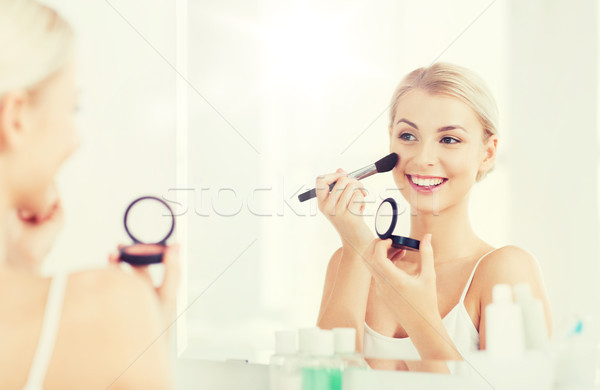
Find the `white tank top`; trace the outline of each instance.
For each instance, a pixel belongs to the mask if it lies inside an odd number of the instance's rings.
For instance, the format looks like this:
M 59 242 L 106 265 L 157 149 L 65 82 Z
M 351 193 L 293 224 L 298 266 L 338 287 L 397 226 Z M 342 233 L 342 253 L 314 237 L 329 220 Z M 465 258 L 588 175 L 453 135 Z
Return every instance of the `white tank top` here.
M 486 253 L 479 259 L 474 267 L 460 298 L 458 304 L 449 311 L 442 321 L 450 337 L 461 354 L 468 353 L 479 349 L 479 335 L 464 305 L 464 300 L 473 278 L 478 265 L 494 249 Z M 416 348 L 409 337 L 401 338 L 395 338 L 383 335 L 370 328 L 365 321 L 363 350 L 365 357 L 370 358 L 388 359 L 409 360 L 420 360 L 420 356 Z
M 60 272 L 52 279 L 49 291 L 40 335 L 37 347 L 26 384 L 22 390 L 42 390 L 47 369 L 53 352 L 61 316 L 68 275 L 64 272 Z

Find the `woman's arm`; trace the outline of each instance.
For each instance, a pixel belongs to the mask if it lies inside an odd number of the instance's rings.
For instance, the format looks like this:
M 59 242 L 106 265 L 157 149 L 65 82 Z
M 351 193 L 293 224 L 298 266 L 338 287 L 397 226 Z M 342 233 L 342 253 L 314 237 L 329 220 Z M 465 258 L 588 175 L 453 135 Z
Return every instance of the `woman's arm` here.
M 315 186 L 319 209 L 332 224 L 339 234 L 342 241 L 342 247 L 336 251 L 329 261 L 319 316 L 317 323 L 319 327 L 327 329 L 335 327 L 354 327 L 357 331 L 357 350 L 362 351 L 362 345 L 366 308 L 371 278 L 370 274 L 364 264 L 364 253 L 373 239 L 373 234 L 366 225 L 362 217 L 365 193 L 362 184 L 355 179 L 348 178 L 346 173 L 339 169 L 336 173 L 325 175 L 317 178 Z M 329 192 L 329 185 L 335 182 L 335 186 Z
M 479 325 L 480 347 L 482 350 L 486 348 L 486 332 L 485 309 L 488 304 L 492 302 L 492 289 L 494 285 L 501 283 L 512 285 L 520 283 L 528 283 L 531 287 L 532 295 L 543 303 L 546 319 L 547 330 L 550 338 L 552 331 L 552 323 L 551 312 L 547 294 L 540 268 L 538 262 L 530 253 L 516 246 L 506 246 L 495 251 L 489 255 L 479 266 L 473 281 L 473 286 L 479 293 L 479 299 L 480 321 Z
M 121 324 L 120 336 L 122 341 L 122 347 L 120 352 L 121 374 L 115 380 L 114 389 L 171 389 L 173 385 L 171 367 L 168 352 L 168 338 L 171 328 L 166 322 L 155 293 L 148 284 L 141 280 L 137 283 L 132 280 L 129 288 L 133 299 L 122 305 L 120 315 L 115 321 Z
M 357 248 L 347 248 L 341 247 L 334 253 L 329 262 L 317 325 L 323 329 L 330 329 L 336 327 L 352 327 L 357 330 L 356 347 L 358 352 L 362 352 L 365 319 L 368 296 L 371 280 L 371 275 L 365 266 Z

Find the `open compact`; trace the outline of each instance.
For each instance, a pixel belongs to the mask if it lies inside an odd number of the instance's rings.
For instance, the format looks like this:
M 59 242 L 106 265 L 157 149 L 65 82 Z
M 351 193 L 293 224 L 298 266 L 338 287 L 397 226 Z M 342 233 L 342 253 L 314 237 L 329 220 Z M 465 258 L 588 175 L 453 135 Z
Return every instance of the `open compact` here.
M 418 251 L 419 247 L 420 241 L 410 238 L 397 235 L 394 234 L 398 218 L 398 209 L 396 201 L 392 198 L 387 198 L 380 204 L 375 217 L 375 229 L 378 236 L 383 240 L 392 239 L 392 245 L 394 248 L 403 249 L 414 251 Z
M 175 217 L 169 205 L 162 199 L 152 196 L 144 196 L 133 201 L 127 208 L 124 217 L 124 225 L 127 235 L 135 242 L 131 245 L 125 246 L 120 249 L 120 260 L 135 266 L 154 264 L 162 262 L 163 256 L 166 249 L 166 243 L 168 239 L 173 233 L 175 225 Z

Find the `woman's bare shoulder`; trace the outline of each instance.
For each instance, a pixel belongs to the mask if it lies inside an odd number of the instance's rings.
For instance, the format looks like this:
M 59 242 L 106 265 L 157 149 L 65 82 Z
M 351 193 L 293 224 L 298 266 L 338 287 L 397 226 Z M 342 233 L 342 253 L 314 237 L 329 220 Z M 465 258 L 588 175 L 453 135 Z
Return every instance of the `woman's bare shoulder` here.
M 512 285 L 523 283 L 530 284 L 532 295 L 543 303 L 549 335 L 552 331 L 552 318 L 550 305 L 548 295 L 543 278 L 542 270 L 537 260 L 533 254 L 522 248 L 512 245 L 508 245 L 495 250 L 483 259 L 475 275 L 473 282 L 474 287 L 477 292 L 478 300 L 480 309 L 485 307 L 493 301 L 492 290 L 494 285 L 502 283 Z
M 475 278 L 487 285 L 501 283 L 515 284 L 521 282 L 531 281 L 532 277 L 536 277 L 540 275 L 540 270 L 537 259 L 529 252 L 522 248 L 512 245 L 508 245 L 496 249 L 490 253 L 483 259 L 478 267 Z
M 61 322 L 62 344 L 57 340 L 57 354 L 64 353 L 63 357 L 74 362 L 88 360 L 85 366 L 78 369 L 85 371 L 94 366 L 85 356 L 92 350 L 96 351 L 94 358 L 104 369 L 104 375 L 93 368 L 89 369 L 88 377 L 108 375 L 116 380 L 113 387 L 117 389 L 144 383 L 152 388 L 147 382 L 152 381 L 162 384 L 167 388 L 168 372 L 165 326 L 153 288 L 146 281 L 135 275 L 129 274 L 112 266 L 105 269 L 89 270 L 70 273 L 65 299 L 64 316 Z
M 548 316 L 549 314 L 549 307 L 548 298 L 543 277 L 542 271 L 537 259 L 531 253 L 524 249 L 513 245 L 508 245 L 495 250 L 484 258 L 481 262 L 475 274 L 473 282 L 473 286 L 476 291 L 482 306 L 484 306 L 492 301 L 492 289 L 494 285 L 503 283 L 504 284 L 514 285 L 522 283 L 526 283 L 531 286 L 532 294 L 541 300 L 547 308 Z

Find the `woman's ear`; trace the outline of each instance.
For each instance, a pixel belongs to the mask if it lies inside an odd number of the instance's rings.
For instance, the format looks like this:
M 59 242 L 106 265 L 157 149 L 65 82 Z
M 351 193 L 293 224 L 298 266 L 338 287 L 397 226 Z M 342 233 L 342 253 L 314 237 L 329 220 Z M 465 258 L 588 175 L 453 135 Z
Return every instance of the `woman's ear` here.
M 493 168 L 495 161 L 497 153 L 497 149 L 498 137 L 493 134 L 488 137 L 488 139 L 485 144 L 484 149 L 484 158 L 481 163 L 479 170 L 481 172 L 487 172 Z
M 24 138 L 26 121 L 25 117 L 27 94 L 24 92 L 13 92 L 4 95 L 0 102 L 0 150 L 5 150 L 14 148 L 21 144 Z

